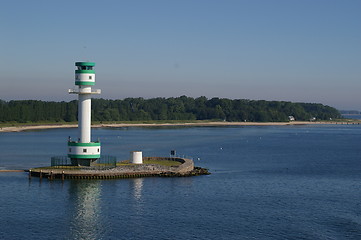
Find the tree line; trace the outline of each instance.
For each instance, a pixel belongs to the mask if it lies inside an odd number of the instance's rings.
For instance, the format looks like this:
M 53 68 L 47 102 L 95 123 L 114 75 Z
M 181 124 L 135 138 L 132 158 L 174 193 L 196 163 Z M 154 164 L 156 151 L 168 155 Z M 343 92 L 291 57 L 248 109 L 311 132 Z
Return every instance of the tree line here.
M 133 121 L 156 120 L 211 120 L 234 121 L 269 122 L 281 122 L 289 120 L 289 116 L 293 116 L 297 120 L 305 121 L 315 118 L 318 120 L 327 120 L 341 117 L 339 111 L 334 108 L 320 104 L 312 103 L 295 103 L 284 101 L 271 101 L 259 100 L 237 99 L 215 98 L 209 99 L 203 96 L 196 98 L 184 96 L 179 97 L 163 98 L 161 97 L 148 99 L 140 98 L 127 98 L 120 100 L 98 99 L 92 99 L 92 121 Z M 77 100 L 66 102 L 59 102 L 32 100 L 20 100 L 4 101 L 0 100 L 0 122 L 17 122 L 21 123 L 34 122 L 72 122 L 77 121 Z

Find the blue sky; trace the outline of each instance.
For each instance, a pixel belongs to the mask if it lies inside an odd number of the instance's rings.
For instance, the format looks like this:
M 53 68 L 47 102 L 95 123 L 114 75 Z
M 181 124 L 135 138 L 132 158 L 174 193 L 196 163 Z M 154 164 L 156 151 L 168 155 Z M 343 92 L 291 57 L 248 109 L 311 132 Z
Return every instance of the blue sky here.
M 234 99 L 275 100 L 322 103 L 341 109 L 361 109 L 361 1 L 357 0 L 167 0 L 107 0 L 101 1 L 3 0 L 0 9 L 0 99 L 6 100 L 19 99 L 33 99 L 59 101 L 73 100 L 76 96 L 67 94 L 67 88 L 74 88 L 74 61 L 96 61 L 97 87 L 102 89 L 102 99 L 122 99 L 128 97 L 175 97 L 183 95 L 194 97 L 222 97 Z

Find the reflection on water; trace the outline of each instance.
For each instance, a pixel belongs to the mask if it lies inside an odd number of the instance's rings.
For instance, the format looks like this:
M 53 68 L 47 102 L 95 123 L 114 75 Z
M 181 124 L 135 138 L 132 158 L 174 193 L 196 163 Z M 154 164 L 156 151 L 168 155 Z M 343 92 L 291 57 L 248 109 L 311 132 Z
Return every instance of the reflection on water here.
M 98 239 L 102 239 L 106 232 L 114 228 L 110 222 L 104 221 L 107 218 L 112 216 L 107 215 L 102 211 L 104 210 L 102 202 L 107 201 L 102 198 L 102 181 L 90 180 L 69 181 L 69 196 L 68 203 L 69 207 L 68 209 L 70 218 L 69 221 L 69 239 L 88 239 L 93 240 Z M 128 210 L 121 208 L 118 214 L 122 215 L 130 210 L 131 214 L 125 217 L 133 224 L 141 226 L 144 212 L 144 197 L 142 194 L 144 182 L 144 178 L 136 178 L 132 179 L 129 179 L 129 196 L 133 206 Z M 107 212 L 108 207 L 113 210 L 114 206 L 107 205 L 105 211 Z M 126 196 L 123 195 L 119 197 L 121 199 Z M 122 201 L 122 204 L 126 204 L 126 201 Z M 122 183 L 120 179 L 117 183 Z M 107 185 L 113 182 L 107 182 Z
M 133 201 L 131 201 L 132 211 L 133 214 L 132 221 L 134 221 L 134 224 L 140 225 L 141 224 L 141 220 L 144 213 L 144 198 L 142 195 L 144 178 L 135 178 L 133 179 L 129 179 L 130 181 L 130 190 L 131 196 Z
M 136 201 L 140 201 L 142 196 L 142 192 L 143 184 L 144 179 L 142 178 L 133 178 L 131 182 L 132 186 L 132 190 L 133 196 Z
M 70 216 L 72 216 L 70 222 L 70 239 L 99 239 L 99 234 L 101 234 L 102 230 L 101 222 L 99 218 L 101 214 L 100 202 L 101 194 L 101 181 L 71 181 L 69 189 L 69 208 L 71 212 Z

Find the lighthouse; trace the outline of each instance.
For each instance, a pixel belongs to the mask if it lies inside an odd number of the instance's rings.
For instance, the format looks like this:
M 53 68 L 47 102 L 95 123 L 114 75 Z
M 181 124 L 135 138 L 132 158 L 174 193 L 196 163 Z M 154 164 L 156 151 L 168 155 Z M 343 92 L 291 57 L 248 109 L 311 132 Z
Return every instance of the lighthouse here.
M 68 156 L 71 160 L 72 165 L 85 166 L 89 166 L 98 159 L 100 158 L 101 149 L 101 145 L 99 141 L 91 141 L 91 98 L 92 94 L 100 94 L 102 90 L 98 89 L 91 89 L 95 84 L 95 73 L 94 69 L 95 63 L 93 62 L 76 62 L 75 65 L 77 68 L 75 71 L 75 85 L 79 87 L 76 89 L 69 89 L 69 94 L 78 94 L 78 137 L 76 141 L 72 141 L 69 136 L 68 143 Z

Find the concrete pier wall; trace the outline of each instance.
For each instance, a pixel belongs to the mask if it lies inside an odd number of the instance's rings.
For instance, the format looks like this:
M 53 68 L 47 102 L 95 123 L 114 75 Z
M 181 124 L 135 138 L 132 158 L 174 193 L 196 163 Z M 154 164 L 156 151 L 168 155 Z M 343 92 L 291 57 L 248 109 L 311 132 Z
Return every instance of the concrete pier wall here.
M 194 164 L 193 160 L 184 158 L 180 158 L 174 157 L 176 158 L 170 157 L 147 157 L 142 159 L 147 160 L 152 160 L 163 161 L 161 160 L 170 161 L 176 161 L 181 163 L 181 165 L 177 166 L 165 166 L 155 165 L 160 168 L 158 169 L 163 172 L 169 172 L 182 173 L 192 171 L 194 168 Z

